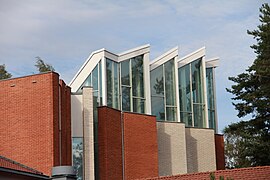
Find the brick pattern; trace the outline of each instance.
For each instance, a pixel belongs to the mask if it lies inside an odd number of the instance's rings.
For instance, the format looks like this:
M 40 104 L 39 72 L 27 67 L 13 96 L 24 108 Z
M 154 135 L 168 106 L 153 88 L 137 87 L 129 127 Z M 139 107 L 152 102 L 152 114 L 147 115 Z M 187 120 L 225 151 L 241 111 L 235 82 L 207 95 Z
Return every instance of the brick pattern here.
M 215 134 L 215 144 L 216 158 L 216 162 L 217 170 L 224 170 L 225 168 L 225 162 L 224 147 L 224 140 L 223 135 L 217 134 Z
M 159 171 L 159 176 L 166 176 L 171 175 L 182 174 L 187 173 L 187 169 L 186 148 L 185 129 L 185 125 L 184 123 L 172 122 L 157 122 L 158 145 Z
M 212 129 L 189 128 L 188 128 L 187 127 L 185 131 L 186 133 L 186 145 L 187 151 L 186 149 L 187 155 L 187 171 L 188 173 L 199 172 L 211 171 L 216 170 L 216 164 L 215 147 L 214 130 Z
M 0 81 L 0 110 L 1 114 L 0 121 L 0 155 L 8 158 L 35 169 L 49 175 L 51 174 L 51 169 L 53 166 L 60 165 L 59 128 L 59 74 L 52 72 L 40 74 Z M 70 155 L 66 157 L 66 165 L 71 164 L 71 152 Z M 68 140 L 66 141 L 66 149 L 71 149 L 71 140 L 69 145 Z M 70 112 L 66 112 L 67 116 L 66 119 L 70 119 Z M 70 93 L 70 89 L 65 86 L 62 87 Z M 70 134 L 66 130 L 66 137 Z M 68 107 L 70 104 L 66 106 L 67 107 L 66 111 L 69 111 Z M 69 125 L 61 129 L 68 128 Z M 65 103 L 70 103 L 70 100 Z
M 98 147 L 99 169 L 99 180 L 119 180 L 123 179 L 123 175 L 122 170 L 123 170 L 122 155 L 122 131 L 121 116 L 121 112 L 117 110 L 111 108 L 105 107 L 99 107 L 98 110 Z
M 126 180 L 147 177 L 154 177 L 158 176 L 158 153 L 157 136 L 156 117 L 148 115 L 132 113 L 125 112 L 123 113 L 124 137 L 124 175 Z
M 224 178 L 224 179 L 231 178 L 234 180 L 269 180 L 270 174 L 270 166 L 261 166 L 259 167 L 242 168 L 229 170 L 223 170 L 213 171 L 217 180 L 221 176 L 225 177 Z M 188 174 L 173 176 L 161 177 L 140 179 L 143 180 L 192 180 L 209 180 L 210 178 L 210 173 L 212 172 L 203 172 L 201 173 Z
M 88 87 L 84 87 L 83 90 L 83 98 L 82 102 L 83 106 L 83 131 L 83 137 L 84 155 L 83 153 L 84 161 L 84 169 L 88 171 L 84 171 L 84 180 L 94 180 L 95 178 L 94 165 L 94 127 L 93 108 L 93 95 L 92 88 Z M 77 123 L 79 123 L 78 120 Z

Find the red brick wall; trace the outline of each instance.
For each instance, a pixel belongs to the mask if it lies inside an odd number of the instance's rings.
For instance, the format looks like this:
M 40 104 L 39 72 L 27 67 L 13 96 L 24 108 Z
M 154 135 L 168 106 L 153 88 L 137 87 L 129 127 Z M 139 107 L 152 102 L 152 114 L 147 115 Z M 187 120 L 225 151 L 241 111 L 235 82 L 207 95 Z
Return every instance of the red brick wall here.
M 99 172 L 100 180 L 123 179 L 123 172 L 125 180 L 147 177 L 154 177 L 158 176 L 158 157 L 157 136 L 156 119 L 155 117 L 141 114 L 121 112 L 112 108 L 104 107 L 98 107 L 98 145 L 99 167 Z M 122 150 L 125 153 L 122 155 Z M 124 166 L 123 163 L 123 158 L 124 160 Z
M 35 169 L 44 173 L 45 174 L 50 175 L 52 166 L 60 165 L 59 158 L 59 78 L 59 74 L 51 72 L 50 73 L 40 74 L 0 81 L 0 110 L 1 114 L 0 119 L 0 155 L 8 158 Z M 71 162 L 71 153 L 66 160 L 67 164 Z M 70 112 L 65 113 L 68 114 L 66 119 L 70 119 Z M 67 110 L 70 105 L 70 101 L 67 101 Z M 69 147 L 71 151 L 71 142 Z M 67 122 L 68 125 L 71 122 Z M 64 87 L 68 90 L 69 88 Z
M 99 179 L 102 180 L 119 180 L 123 179 L 122 168 L 123 170 L 122 159 L 122 141 L 121 118 L 121 112 L 107 107 L 99 107 L 98 110 L 98 145 L 99 167 Z
M 228 170 L 223 170 L 215 171 L 214 173 L 217 180 L 221 176 L 225 177 L 224 178 L 224 179 L 231 178 L 234 180 L 269 180 L 270 174 L 270 166 L 263 166 L 261 167 L 257 167 L 243 168 Z M 210 178 L 210 172 L 202 172 L 204 173 L 184 174 L 185 175 L 172 176 L 152 178 L 147 178 L 143 180 L 190 180 L 209 180 Z
M 71 91 L 70 87 L 66 86 L 65 82 L 62 80 L 60 80 L 60 93 L 61 109 L 60 107 L 61 115 L 61 147 L 64 147 L 62 148 L 61 149 L 61 165 L 71 165 L 72 161 L 71 138 L 71 106 L 70 102 L 71 96 Z
M 216 164 L 217 170 L 224 170 L 225 168 L 225 162 L 224 147 L 224 140 L 223 135 L 215 134 L 215 143 L 216 159 Z
M 125 163 L 124 168 L 125 179 L 136 179 L 146 177 L 154 177 L 158 176 L 158 153 L 157 138 L 156 117 L 142 114 L 131 113 L 123 112 L 124 134 L 124 159 Z

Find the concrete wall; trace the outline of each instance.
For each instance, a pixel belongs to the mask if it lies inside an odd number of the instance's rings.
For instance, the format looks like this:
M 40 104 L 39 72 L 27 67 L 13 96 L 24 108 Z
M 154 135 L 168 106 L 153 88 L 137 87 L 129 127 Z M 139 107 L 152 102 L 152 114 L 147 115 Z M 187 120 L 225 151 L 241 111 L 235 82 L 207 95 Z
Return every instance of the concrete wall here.
M 185 129 L 186 135 L 186 141 L 187 163 L 187 171 L 188 173 L 199 172 L 211 171 L 216 170 L 216 164 L 215 145 L 214 130 L 212 129 L 189 128 L 188 128 Z
M 60 164 L 71 165 L 71 147 L 70 124 L 70 99 L 68 99 L 70 92 L 70 88 L 65 85 L 63 81 L 59 85 L 59 74 L 50 71 L 49 73 L 39 74 L 0 81 L 0 110 L 1 114 L 0 121 L 1 126 L 0 127 L 0 153 L 1 155 L 35 169 L 42 172 L 47 175 L 51 175 L 51 168 Z
M 187 169 L 186 148 L 185 127 L 185 124 L 181 123 L 173 122 L 157 122 L 157 128 L 158 144 L 159 176 L 166 176 L 171 175 L 182 174 L 187 173 Z
M 72 132 L 72 137 L 83 137 L 83 110 L 82 95 L 74 94 L 72 94 L 71 97 L 71 114 Z
M 84 160 L 84 164 L 83 166 L 85 171 L 84 172 L 84 180 L 93 180 L 95 179 L 94 172 L 94 128 L 93 109 L 93 97 L 92 88 L 88 87 L 84 87 L 83 90 L 83 99 L 82 97 L 83 105 L 83 140 L 84 152 L 83 156 Z

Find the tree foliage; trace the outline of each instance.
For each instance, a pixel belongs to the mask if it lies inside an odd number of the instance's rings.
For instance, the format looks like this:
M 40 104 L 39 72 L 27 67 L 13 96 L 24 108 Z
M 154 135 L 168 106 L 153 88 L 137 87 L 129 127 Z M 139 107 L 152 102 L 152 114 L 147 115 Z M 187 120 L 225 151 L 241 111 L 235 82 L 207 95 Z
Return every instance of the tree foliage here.
M 1 65 L 0 66 L 0 80 L 5 79 L 11 78 L 13 76 L 11 74 L 7 72 L 5 68 L 5 64 Z
M 266 2 L 260 9 L 260 13 L 259 17 L 261 24 L 259 25 L 257 30 L 246 32 L 253 37 L 258 43 L 251 46 L 251 47 L 257 55 L 252 65 L 246 69 L 246 71 L 235 77 L 229 77 L 229 79 L 235 83 L 231 88 L 226 90 L 235 96 L 231 100 L 234 100 L 233 104 L 238 112 L 238 117 L 240 118 L 248 115 L 252 115 L 252 119 L 248 121 L 243 121 L 236 123 L 230 125 L 224 129 L 226 164 L 229 168 L 240 167 L 244 167 L 266 165 L 270 165 L 270 8 Z
M 40 73 L 45 72 L 51 71 L 55 71 L 55 70 L 52 65 L 48 64 L 47 64 L 38 56 L 35 58 L 37 59 L 36 64 L 37 65 L 35 65 Z

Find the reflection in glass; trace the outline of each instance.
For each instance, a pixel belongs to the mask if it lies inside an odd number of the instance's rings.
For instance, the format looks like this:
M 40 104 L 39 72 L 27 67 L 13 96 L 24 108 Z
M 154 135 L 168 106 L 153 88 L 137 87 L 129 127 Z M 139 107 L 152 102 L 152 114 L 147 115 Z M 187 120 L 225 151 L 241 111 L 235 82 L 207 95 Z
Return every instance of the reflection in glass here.
M 152 114 L 156 115 L 157 120 L 170 121 L 176 121 L 177 117 L 176 104 L 175 85 L 176 87 L 175 76 L 174 59 L 172 59 L 161 65 L 150 72 L 151 90 L 151 102 Z M 165 82 L 165 87 L 164 85 Z
M 194 127 L 204 127 L 204 103 L 203 105 L 201 104 L 193 104 L 194 120 Z
M 155 69 L 150 72 L 151 84 L 151 94 L 152 96 L 156 95 L 160 96 L 164 96 L 164 90 L 163 73 L 163 66 L 159 66 L 159 67 Z
M 78 178 L 76 179 L 81 180 L 83 179 L 83 138 L 72 138 L 72 149 L 73 161 L 73 165 L 76 172 L 76 174 Z
M 129 60 L 128 60 L 121 62 L 121 81 L 122 85 L 130 85 L 130 74 L 129 70 L 130 70 L 129 64 Z
M 132 90 L 133 96 L 138 97 L 144 97 L 144 83 L 143 79 L 144 75 L 143 70 L 143 58 L 142 56 L 138 56 L 136 57 L 131 59 L 132 71 Z M 134 112 L 136 112 L 135 110 Z
M 151 99 L 151 104 L 152 114 L 155 115 L 157 120 L 165 120 L 165 116 L 164 101 L 164 97 L 162 97 L 152 96 Z
M 106 61 L 106 65 L 107 83 L 107 106 L 112 107 L 118 109 L 118 99 L 119 95 L 118 91 L 118 63 L 112 61 L 108 59 Z
M 145 105 L 145 100 L 143 99 L 137 98 L 133 98 L 133 111 L 139 113 L 144 113 Z
M 92 82 L 93 90 L 98 90 L 98 63 L 92 72 Z
M 192 82 L 192 86 L 193 100 L 194 103 L 203 103 L 203 96 L 202 79 L 202 63 L 201 59 L 199 59 L 191 63 Z
M 191 63 L 179 68 L 178 70 L 179 88 L 180 113 L 181 117 L 181 121 L 185 123 L 187 125 L 185 126 L 201 127 L 205 127 L 205 105 L 203 93 L 204 93 L 203 89 L 202 62 L 202 58 L 199 58 Z
M 172 59 L 164 64 L 165 72 L 165 84 L 166 100 L 166 105 L 175 105 L 175 83 L 174 64 L 174 60 Z
M 166 120 L 169 121 L 176 121 L 176 107 L 166 107 Z
M 213 68 L 207 68 L 206 71 L 206 77 L 207 91 L 207 95 L 208 111 L 209 127 L 209 128 L 216 129 L 215 118 L 215 99 L 214 94 L 213 77 Z
M 91 80 L 92 76 L 91 78 L 91 72 L 84 82 L 77 91 L 77 93 L 82 93 L 82 88 L 85 86 L 91 86 Z
M 122 110 L 125 111 L 131 111 L 130 100 L 130 87 L 122 86 Z
M 190 76 L 190 67 L 191 66 L 187 65 L 182 67 L 178 69 L 179 89 L 179 93 L 180 107 L 181 121 L 185 123 L 186 123 L 187 126 L 192 126 L 192 118 L 191 99 L 191 95 Z

